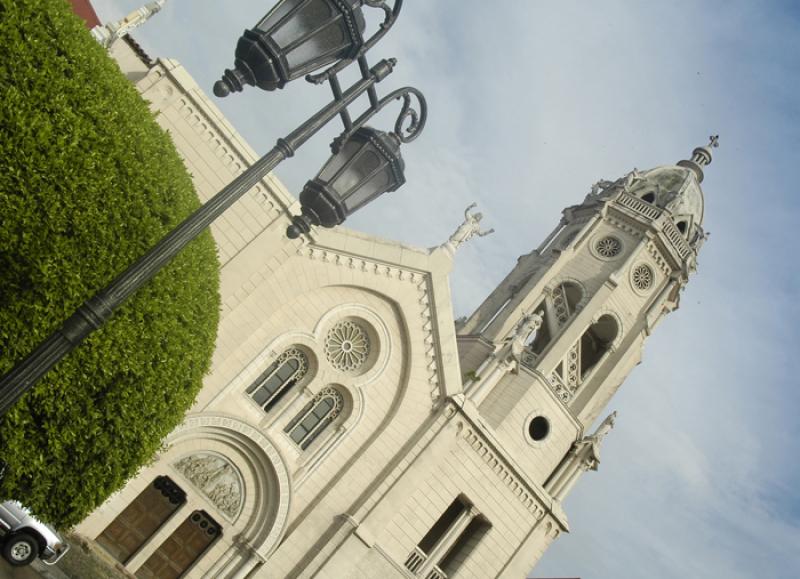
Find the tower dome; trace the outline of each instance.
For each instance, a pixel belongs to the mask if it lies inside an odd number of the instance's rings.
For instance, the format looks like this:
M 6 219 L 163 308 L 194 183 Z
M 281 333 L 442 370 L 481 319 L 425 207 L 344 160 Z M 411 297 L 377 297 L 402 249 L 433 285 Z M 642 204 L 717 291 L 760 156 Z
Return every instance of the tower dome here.
M 718 136 L 712 136 L 708 145 L 696 148 L 690 160 L 683 160 L 674 165 L 661 166 L 641 172 L 635 169 L 615 182 L 601 181 L 593 189 L 593 193 L 597 191 L 595 198 L 606 199 L 619 195 L 620 191 L 643 201 L 666 212 L 682 235 L 696 249 L 705 237 L 702 227 L 704 211 L 704 198 L 700 184 L 704 177 L 703 168 L 712 162 L 712 149 L 718 146 Z
M 669 211 L 678 229 L 688 238 L 693 226 L 702 226 L 704 208 L 704 202 L 703 193 L 694 170 L 681 166 L 661 166 L 639 173 L 639 177 L 626 192 L 659 208 Z

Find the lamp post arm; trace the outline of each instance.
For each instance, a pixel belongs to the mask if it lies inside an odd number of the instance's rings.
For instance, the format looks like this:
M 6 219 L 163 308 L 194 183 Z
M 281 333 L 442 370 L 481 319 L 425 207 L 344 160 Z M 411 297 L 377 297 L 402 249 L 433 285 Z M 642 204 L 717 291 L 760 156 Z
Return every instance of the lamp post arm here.
M 57 329 L 0 380 L 0 416 L 4 415 L 23 394 L 37 383 L 45 374 L 95 330 L 99 329 L 124 302 L 165 266 L 187 245 L 246 192 L 258 183 L 282 161 L 293 156 L 297 149 L 360 96 L 391 73 L 395 62 L 391 60 L 382 60 L 370 69 L 370 73 L 284 138 L 278 140 L 276 146 L 178 225 L 145 254 L 96 294 L 82 305 Z

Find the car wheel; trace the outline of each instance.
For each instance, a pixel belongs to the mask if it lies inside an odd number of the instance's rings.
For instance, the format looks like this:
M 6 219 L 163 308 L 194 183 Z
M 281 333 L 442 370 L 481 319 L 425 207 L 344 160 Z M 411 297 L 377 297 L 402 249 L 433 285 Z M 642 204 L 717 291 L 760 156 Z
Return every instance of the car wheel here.
M 4 543 L 2 553 L 4 558 L 13 566 L 21 566 L 29 564 L 38 556 L 39 546 L 35 538 L 26 533 L 18 533 L 8 537 Z

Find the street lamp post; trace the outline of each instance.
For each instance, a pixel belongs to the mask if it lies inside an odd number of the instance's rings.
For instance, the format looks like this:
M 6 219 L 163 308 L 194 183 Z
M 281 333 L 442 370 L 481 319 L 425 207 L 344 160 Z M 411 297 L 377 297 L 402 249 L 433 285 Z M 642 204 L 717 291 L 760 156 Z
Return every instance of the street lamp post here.
M 214 93 L 221 97 L 251 84 L 272 91 L 303 75 L 313 84 L 329 83 L 334 97 L 332 101 L 287 136 L 278 140 L 276 146 L 187 218 L 106 287 L 84 303 L 64 323 L 0 380 L 0 415 L 5 415 L 17 400 L 91 333 L 101 327 L 121 305 L 229 207 L 336 116 L 340 116 L 345 129 L 332 143 L 333 155 L 315 178 L 307 183 L 301 195 L 302 214 L 294 217 L 286 236 L 295 239 L 315 225 L 332 227 L 343 222 L 347 216 L 384 193 L 395 190 L 404 183 L 404 164 L 399 152 L 400 145 L 417 137 L 424 127 L 427 113 L 424 97 L 413 87 L 405 87 L 379 99 L 375 86 L 392 72 L 396 60 L 382 60 L 370 68 L 365 54 L 394 24 L 402 6 L 402 0 L 395 0 L 391 8 L 382 0 L 281 0 L 253 29 L 246 31 L 237 44 L 235 69 L 226 71 L 223 79 L 215 84 Z M 402 98 L 403 104 L 392 134 L 367 127 L 366 122 L 392 101 Z M 365 42 L 363 6 L 382 9 L 385 17 L 378 31 Z M 358 63 L 362 78 L 344 91 L 341 87 L 336 74 L 354 62 Z M 371 105 L 354 122 L 351 118 L 348 107 L 365 92 Z M 412 106 L 412 99 L 417 99 L 418 110 Z

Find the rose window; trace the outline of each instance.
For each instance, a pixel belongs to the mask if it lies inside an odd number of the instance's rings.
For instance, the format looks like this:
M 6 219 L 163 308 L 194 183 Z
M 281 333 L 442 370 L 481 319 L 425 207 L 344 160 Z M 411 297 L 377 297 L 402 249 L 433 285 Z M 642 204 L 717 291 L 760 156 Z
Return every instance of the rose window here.
M 642 264 L 634 269 L 632 273 L 632 281 L 635 288 L 641 291 L 649 290 L 653 286 L 654 280 L 654 272 L 648 265 Z
M 622 250 L 622 242 L 615 237 L 607 236 L 596 242 L 595 249 L 600 256 L 607 258 L 611 258 L 620 254 Z
M 370 344 L 367 333 L 363 327 L 356 323 L 345 319 L 336 324 L 327 334 L 324 345 L 326 357 L 332 366 L 338 370 L 345 372 L 353 372 L 359 370 L 367 359 L 370 351 Z

